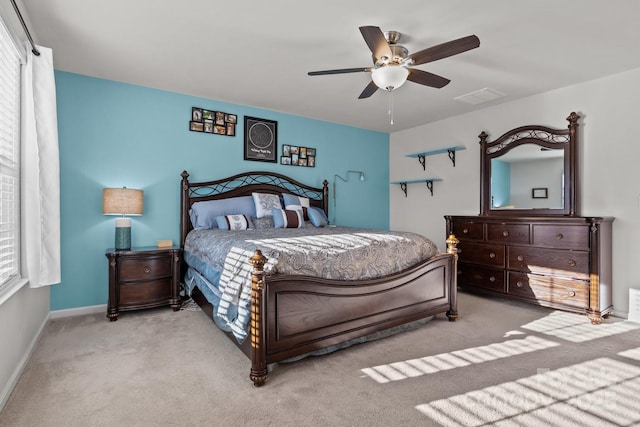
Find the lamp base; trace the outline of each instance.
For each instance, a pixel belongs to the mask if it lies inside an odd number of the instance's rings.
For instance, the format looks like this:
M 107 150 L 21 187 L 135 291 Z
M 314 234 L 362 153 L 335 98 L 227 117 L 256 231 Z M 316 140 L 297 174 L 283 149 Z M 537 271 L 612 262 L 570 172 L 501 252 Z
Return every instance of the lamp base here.
M 131 221 L 127 218 L 119 218 L 116 220 L 115 237 L 115 250 L 127 250 L 131 249 Z

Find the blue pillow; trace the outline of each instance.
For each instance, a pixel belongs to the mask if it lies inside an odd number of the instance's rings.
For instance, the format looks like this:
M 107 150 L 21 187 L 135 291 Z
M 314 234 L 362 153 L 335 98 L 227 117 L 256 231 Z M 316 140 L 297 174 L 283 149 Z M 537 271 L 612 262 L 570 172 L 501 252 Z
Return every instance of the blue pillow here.
M 310 202 L 308 198 L 302 197 L 287 193 L 282 193 L 284 208 L 287 209 L 297 209 L 302 210 L 303 214 L 303 220 L 309 220 L 307 210 L 310 205 Z
M 253 228 L 252 224 L 247 216 L 242 214 L 236 215 L 224 215 L 216 217 L 217 227 L 222 230 L 245 230 Z
M 225 199 L 213 200 L 201 202 L 197 202 L 193 204 L 189 212 L 190 218 L 194 229 L 203 228 L 217 228 L 216 217 L 223 215 L 229 215 L 242 214 L 248 217 L 256 216 L 255 205 L 251 196 L 241 196 Z
M 308 207 L 307 212 L 310 222 L 316 227 L 324 227 L 328 225 L 328 219 L 323 209 L 315 207 Z
M 272 209 L 272 212 L 275 228 L 304 228 L 304 222 L 301 210 L 295 209 L 291 210 L 277 209 Z

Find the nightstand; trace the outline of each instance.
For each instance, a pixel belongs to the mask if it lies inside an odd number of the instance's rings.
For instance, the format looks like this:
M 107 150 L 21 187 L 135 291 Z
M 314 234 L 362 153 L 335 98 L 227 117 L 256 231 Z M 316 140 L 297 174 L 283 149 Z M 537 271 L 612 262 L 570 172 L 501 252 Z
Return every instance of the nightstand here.
M 120 311 L 125 311 L 169 305 L 174 311 L 178 311 L 181 305 L 178 290 L 181 249 L 175 246 L 169 248 L 141 247 L 123 250 L 108 249 L 105 254 L 108 259 L 109 271 L 109 292 L 107 316 L 111 321 L 117 321 Z

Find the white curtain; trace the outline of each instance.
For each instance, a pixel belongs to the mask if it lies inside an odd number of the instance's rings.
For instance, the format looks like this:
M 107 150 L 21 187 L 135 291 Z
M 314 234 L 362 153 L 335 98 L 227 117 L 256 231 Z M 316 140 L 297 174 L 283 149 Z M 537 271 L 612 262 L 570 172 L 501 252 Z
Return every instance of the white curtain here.
M 43 287 L 61 282 L 60 255 L 60 206 L 59 157 L 57 123 L 56 96 L 52 51 L 48 48 L 36 46 L 41 55 L 37 56 L 31 52 L 31 48 L 27 46 L 27 57 L 22 76 L 21 179 L 21 204 L 22 258 L 23 274 L 29 281 L 30 287 Z

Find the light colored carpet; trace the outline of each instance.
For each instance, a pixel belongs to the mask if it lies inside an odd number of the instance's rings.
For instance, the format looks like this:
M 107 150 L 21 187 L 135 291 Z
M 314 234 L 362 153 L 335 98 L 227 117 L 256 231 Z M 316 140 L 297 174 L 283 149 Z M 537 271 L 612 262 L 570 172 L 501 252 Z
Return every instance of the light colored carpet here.
M 585 317 L 533 306 L 461 293 L 459 303 L 460 319 L 449 323 L 443 314 L 418 329 L 330 354 L 275 366 L 264 387 L 254 388 L 248 378 L 249 360 L 215 327 L 202 311 L 172 311 L 167 308 L 122 313 L 118 322 L 109 322 L 103 314 L 51 320 L 30 361 L 0 416 L 0 426 L 320 426 L 541 425 L 640 425 L 640 325 L 610 317 L 600 326 L 592 326 Z

